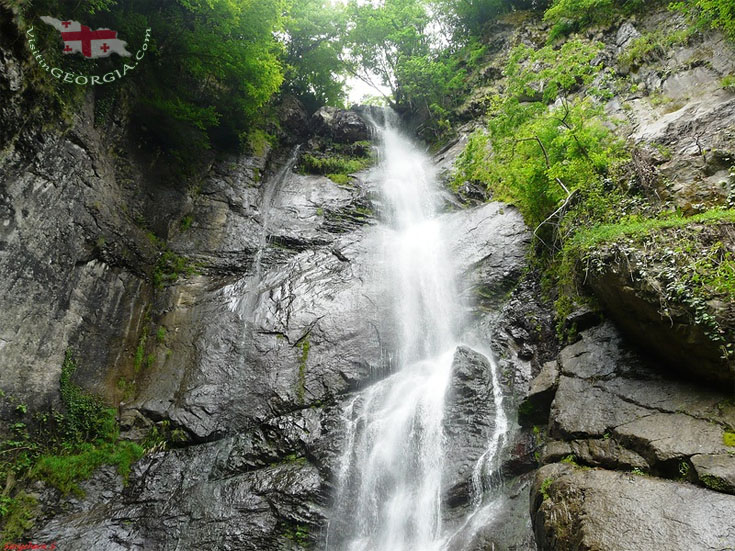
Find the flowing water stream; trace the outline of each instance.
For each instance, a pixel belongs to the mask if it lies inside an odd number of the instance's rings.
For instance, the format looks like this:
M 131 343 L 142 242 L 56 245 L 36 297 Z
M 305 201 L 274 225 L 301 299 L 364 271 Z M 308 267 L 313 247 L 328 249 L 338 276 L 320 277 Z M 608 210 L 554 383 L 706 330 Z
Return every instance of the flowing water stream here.
M 450 382 L 454 353 L 458 345 L 469 338 L 454 283 L 455 276 L 450 250 L 452 236 L 443 231 L 439 208 L 439 189 L 431 160 L 405 137 L 386 115 L 386 123 L 377 126 L 380 145 L 379 175 L 383 199 L 384 267 L 393 313 L 390 327 L 395 327 L 396 339 L 392 374 L 356 395 L 344 410 L 346 440 L 337 475 L 337 499 L 327 533 L 326 549 L 330 551 L 434 551 L 462 549 L 468 531 L 473 531 L 494 504 L 486 495 L 486 480 L 503 443 L 508 424 L 502 409 L 502 396 L 494 362 L 492 377 L 496 416 L 494 432 L 472 475 L 473 493 L 471 511 L 462 522 L 444 526 L 442 505 L 442 478 L 445 467 L 445 441 L 443 429 L 446 393 Z

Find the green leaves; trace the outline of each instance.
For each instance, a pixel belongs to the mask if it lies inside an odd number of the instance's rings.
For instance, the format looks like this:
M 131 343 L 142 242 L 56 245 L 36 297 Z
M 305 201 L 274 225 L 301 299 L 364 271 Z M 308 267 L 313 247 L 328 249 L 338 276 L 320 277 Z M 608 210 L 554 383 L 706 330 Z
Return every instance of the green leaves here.
M 696 19 L 700 27 L 708 27 L 722 30 L 731 40 L 735 40 L 735 1 L 731 0 L 694 0 L 685 2 L 681 1 L 673 2 L 670 6 L 671 8 L 682 12 Z
M 599 72 L 599 67 L 591 63 L 603 48 L 601 43 L 584 41 L 579 38 L 564 43 L 559 49 L 549 46 L 536 50 L 521 44 L 512 50 L 504 72 L 508 79 L 508 88 L 506 95 L 520 100 L 529 98 L 549 103 L 553 101 L 561 94 L 567 94 L 584 85 L 589 84 Z
M 612 166 L 625 159 L 623 144 L 605 127 L 602 109 L 591 98 L 567 100 L 568 94 L 592 82 L 600 68 L 591 64 L 602 45 L 579 40 L 571 40 L 558 49 L 549 46 L 536 50 L 521 44 L 511 52 L 504 73 L 506 77 L 505 94 L 492 97 L 486 130 L 474 134 L 458 163 L 455 184 L 467 180 L 484 183 L 497 198 L 516 204 L 530 226 L 536 227 L 546 220 L 572 191 L 604 176 Z
M 429 38 L 425 31 L 430 19 L 426 1 L 420 0 L 386 0 L 381 4 L 364 3 L 353 0 L 349 5 L 349 13 L 351 24 L 346 39 L 346 45 L 349 49 L 353 68 L 357 72 L 366 80 L 370 80 L 374 73 L 382 84 L 390 88 L 397 102 L 401 103 L 402 98 L 399 94 L 399 83 L 398 76 L 399 68 L 410 59 L 425 56 L 430 53 Z
M 549 37 L 551 41 L 559 37 L 592 25 L 608 24 L 617 14 L 629 15 L 638 11 L 650 8 L 652 4 L 660 4 L 663 0 L 554 0 L 553 5 L 545 12 L 544 19 L 554 24 Z
M 284 23 L 286 38 L 285 51 L 286 76 L 283 87 L 302 101 L 309 112 L 313 112 L 323 105 L 342 106 L 345 97 L 343 75 L 347 65 L 342 58 L 347 21 L 345 5 L 333 4 L 327 0 L 291 0 Z

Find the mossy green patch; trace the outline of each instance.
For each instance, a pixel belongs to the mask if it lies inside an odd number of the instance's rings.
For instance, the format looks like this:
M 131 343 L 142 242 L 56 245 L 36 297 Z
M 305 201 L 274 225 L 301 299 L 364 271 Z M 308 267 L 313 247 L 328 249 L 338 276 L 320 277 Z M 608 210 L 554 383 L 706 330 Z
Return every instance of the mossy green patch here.
M 549 490 L 552 485 L 554 481 L 553 478 L 547 478 L 543 480 L 543 481 L 540 487 L 540 492 L 544 501 L 548 500 L 550 497 Z
M 156 288 L 162 288 L 167 284 L 175 283 L 182 275 L 188 276 L 197 273 L 196 267 L 190 260 L 171 251 L 167 250 L 161 253 L 153 272 L 153 282 Z
M 727 446 L 731 447 L 735 447 L 735 432 L 729 431 L 725 431 L 723 434 L 723 443 Z
M 93 472 L 102 465 L 112 465 L 116 467 L 119 474 L 127 481 L 132 464 L 143 456 L 144 451 L 142 447 L 132 442 L 123 441 L 118 443 L 106 443 L 96 444 L 86 443 L 78 446 L 71 455 L 42 455 L 31 473 L 31 477 L 41 479 L 58 489 L 64 494 L 73 493 L 83 497 L 83 493 L 77 483 L 90 477 Z
M 300 160 L 300 168 L 303 173 L 314 174 L 329 175 L 330 179 L 334 175 L 346 176 L 368 168 L 373 162 L 372 157 L 368 156 L 362 157 L 339 154 L 332 154 L 316 155 L 307 153 L 303 155 Z
M 309 527 L 304 524 L 298 523 L 286 527 L 283 531 L 283 536 L 287 539 L 297 544 L 302 548 L 310 548 L 309 533 Z
M 732 487 L 723 479 L 715 476 L 709 475 L 703 475 L 699 477 L 699 481 L 706 487 L 716 491 L 729 493 L 732 491 Z
M 0 510 L 0 520 L 2 520 L 3 527 L 0 536 L 0 545 L 19 542 L 23 536 L 33 525 L 38 503 L 35 498 L 22 491 L 16 494 L 13 498 L 6 496 L 2 496 L 1 501 L 4 504 Z

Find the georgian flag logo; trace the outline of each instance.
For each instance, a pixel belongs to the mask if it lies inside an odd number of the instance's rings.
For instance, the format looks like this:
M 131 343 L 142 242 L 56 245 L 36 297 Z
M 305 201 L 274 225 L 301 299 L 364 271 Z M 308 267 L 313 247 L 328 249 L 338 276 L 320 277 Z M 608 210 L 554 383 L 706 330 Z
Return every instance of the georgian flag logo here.
M 88 27 L 76 21 L 63 21 L 44 15 L 41 20 L 59 30 L 64 43 L 63 54 L 72 54 L 81 52 L 84 57 L 90 59 L 102 57 L 108 57 L 113 53 L 129 58 L 132 54 L 126 50 L 126 42 L 117 38 L 117 31 L 101 28 L 93 31 Z

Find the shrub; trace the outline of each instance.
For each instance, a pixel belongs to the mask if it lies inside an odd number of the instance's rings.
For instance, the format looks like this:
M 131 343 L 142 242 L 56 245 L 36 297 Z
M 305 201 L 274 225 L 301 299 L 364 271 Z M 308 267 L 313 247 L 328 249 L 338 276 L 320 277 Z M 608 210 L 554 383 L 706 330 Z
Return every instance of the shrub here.
M 3 526 L 2 536 L 3 542 L 16 541 L 32 526 L 36 501 L 19 489 L 24 479 L 41 479 L 65 493 L 82 494 L 76 482 L 88 478 L 99 466 L 107 464 L 116 466 L 119 473 L 127 480 L 132 464 L 142 456 L 143 448 L 132 442 L 119 440 L 119 428 L 114 409 L 106 407 L 101 399 L 89 393 L 72 381 L 77 366 L 70 351 L 66 351 L 60 377 L 60 391 L 64 412 L 38 413 L 34 416 L 34 423 L 28 428 L 23 421 L 12 424 L 10 436 L 0 442 L 0 479 L 17 480 L 15 496 L 6 494 L 0 500 L 0 516 Z M 12 397 L 6 397 L 0 391 L 0 396 L 12 402 Z
M 505 72 L 507 79 L 506 94 L 492 98 L 487 129 L 474 133 L 459 160 L 454 180 L 456 185 L 468 180 L 482 183 L 499 199 L 516 204 L 531 227 L 539 227 L 577 188 L 604 177 L 611 168 L 626 158 L 623 145 L 604 124 L 603 110 L 589 98 L 567 100 L 564 95 L 590 82 L 600 70 L 589 64 L 599 50 L 600 45 L 573 40 L 556 50 L 549 46 L 535 51 L 523 44 L 512 51 Z M 557 106 L 550 108 L 546 105 L 558 99 Z
M 553 5 L 545 12 L 544 19 L 554 24 L 550 33 L 550 41 L 569 33 L 577 31 L 592 25 L 608 24 L 618 14 L 628 15 L 646 9 L 650 9 L 651 5 L 661 4 L 663 0 L 554 0 Z
M 687 2 L 681 1 L 671 3 L 672 8 L 688 15 L 696 21 L 699 27 L 718 29 L 724 32 L 731 40 L 735 40 L 735 2 L 732 0 L 692 0 Z
M 118 472 L 126 482 L 130 472 L 132 464 L 143 456 L 144 451 L 142 447 L 132 442 L 125 441 L 116 443 L 106 443 L 95 445 L 88 443 L 80 445 L 72 455 L 45 455 L 40 457 L 31 475 L 43 480 L 58 489 L 64 494 L 73 493 L 82 497 L 83 493 L 76 482 L 89 478 L 96 469 L 103 465 L 112 465 L 116 467 Z
M 60 392 L 65 411 L 62 424 L 66 447 L 72 447 L 81 442 L 91 442 L 95 441 L 108 442 L 114 442 L 119 434 L 114 410 L 105 406 L 99 398 L 88 393 L 72 381 L 72 376 L 77 368 L 69 349 L 65 355 L 60 378 Z

